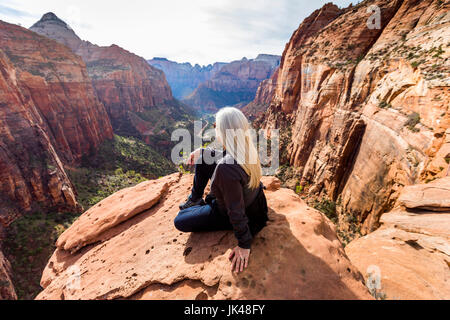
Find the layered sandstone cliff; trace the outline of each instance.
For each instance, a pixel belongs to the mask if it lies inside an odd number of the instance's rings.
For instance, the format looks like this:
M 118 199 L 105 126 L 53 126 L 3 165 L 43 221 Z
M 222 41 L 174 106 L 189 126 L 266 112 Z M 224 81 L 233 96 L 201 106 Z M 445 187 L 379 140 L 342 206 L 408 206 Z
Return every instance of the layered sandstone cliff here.
M 308 207 L 292 190 L 280 189 L 280 182 L 274 178 L 264 178 L 269 208 L 269 223 L 254 239 L 249 266 L 242 274 L 231 273 L 231 265 L 227 257 L 237 242 L 232 231 L 186 234 L 176 230 L 172 222 L 178 211 L 178 204 L 186 198 L 192 185 L 192 175 L 175 174 L 156 180 L 145 182 L 133 188 L 125 189 L 103 201 L 82 215 L 58 240 L 56 250 L 44 271 L 41 284 L 45 288 L 36 299 L 363 299 L 372 299 L 362 280 L 362 276 L 350 263 L 336 235 L 333 224 L 321 213 Z
M 66 207 L 73 210 L 77 207 L 72 186 L 63 168 L 63 164 L 77 164 L 83 156 L 93 151 L 106 139 L 112 138 L 112 129 L 105 108 L 96 98 L 83 61 L 66 47 L 18 26 L 0 22 L 0 121 L 1 125 L 0 134 L 0 222 L 7 226 L 19 212 L 30 210 L 35 202 L 45 207 Z
M 152 66 L 163 71 L 172 90 L 174 96 L 178 99 L 183 99 L 190 95 L 200 84 L 211 79 L 226 63 L 217 62 L 206 66 L 201 66 L 197 64 L 193 66 L 189 63 L 179 63 L 163 58 L 154 58 L 147 61 Z
M 29 29 L 35 32 L 53 39 L 69 47 L 75 53 L 82 57 L 87 66 L 88 73 L 92 80 L 97 96 L 105 106 L 111 119 L 115 131 L 129 130 L 130 113 L 142 112 L 147 108 L 155 107 L 173 99 L 171 90 L 162 71 L 151 66 L 142 58 L 115 45 L 108 47 L 101 47 L 80 39 L 68 25 L 52 13 L 47 13 Z
M 278 68 L 269 79 L 262 81 L 257 90 L 254 100 L 247 105 L 242 108 L 242 112 L 252 121 L 259 117 L 267 110 L 271 103 L 275 92 L 278 75 Z
M 200 84 L 194 92 L 183 101 L 187 104 L 203 111 L 214 112 L 223 107 L 236 105 L 243 106 L 247 104 L 254 99 L 259 85 L 262 81 L 270 78 L 278 67 L 280 59 L 278 56 L 260 54 L 256 59 L 248 59 L 244 58 L 241 60 L 232 62 L 222 67 L 215 75 L 212 79 Z
M 353 217 L 361 224 L 363 234 L 378 228 L 380 215 L 392 208 L 403 187 L 421 181 L 429 181 L 445 175 L 449 160 L 448 137 L 450 124 L 449 107 L 449 51 L 450 13 L 448 1 L 386 0 L 367 0 L 354 7 L 342 10 L 329 3 L 305 20 L 293 35 L 284 52 L 271 105 L 259 122 L 265 128 L 289 128 L 291 137 L 286 144 L 288 162 L 297 169 L 294 178 L 299 180 L 307 194 L 319 198 L 328 198 L 340 205 L 341 220 Z
M 83 156 L 92 152 L 106 139 L 112 138 L 112 128 L 104 106 L 96 97 L 83 61 L 66 47 L 54 41 L 36 34 L 23 28 L 0 21 L 0 230 L 4 229 L 19 216 L 33 210 L 41 210 L 54 209 L 75 211 L 79 210 L 74 189 L 64 168 L 64 164 L 77 165 Z M 0 251 L 0 299 L 17 299 L 11 280 L 11 267 Z

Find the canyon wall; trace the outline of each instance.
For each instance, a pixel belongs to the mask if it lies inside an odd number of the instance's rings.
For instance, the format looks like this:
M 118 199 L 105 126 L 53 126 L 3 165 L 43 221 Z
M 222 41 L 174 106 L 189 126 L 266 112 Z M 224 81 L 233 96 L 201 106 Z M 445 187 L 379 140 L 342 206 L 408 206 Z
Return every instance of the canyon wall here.
M 280 59 L 279 56 L 261 54 L 255 59 L 244 59 L 227 64 L 218 71 L 211 80 L 201 83 L 190 96 L 182 101 L 197 109 L 208 112 L 215 112 L 219 109 L 226 106 L 235 106 L 242 107 L 254 99 L 259 85 L 262 81 L 270 78 L 278 67 Z
M 68 48 L 54 41 L 23 28 L 0 21 L 0 229 L 1 233 L 18 217 L 31 211 L 56 209 L 55 210 L 80 211 L 73 186 L 63 166 L 79 164 L 83 156 L 92 152 L 105 140 L 113 137 L 111 124 L 103 104 L 97 99 L 83 61 Z M 0 299 L 15 299 L 16 295 L 11 280 L 11 268 L 7 260 L 0 251 Z M 0 235 L 0 250 L 1 246 L 2 235 Z
M 106 107 L 114 129 L 118 132 L 129 130 L 130 122 L 130 113 L 142 112 L 147 108 L 151 108 L 169 101 L 173 100 L 171 90 L 162 71 L 151 66 L 142 58 L 115 45 L 107 47 L 101 47 L 80 39 L 68 25 L 52 13 L 47 13 L 29 29 L 55 40 L 69 47 L 75 53 L 83 58 L 97 95 L 100 100 Z
M 22 210 L 28 211 L 35 202 L 45 206 L 66 206 L 70 209 L 77 209 L 72 186 L 65 172 L 62 164 L 78 164 L 83 156 L 93 151 L 106 139 L 112 138 L 112 129 L 105 108 L 96 97 L 83 61 L 66 47 L 18 26 L 0 22 L 0 86 L 0 120 L 1 124 L 0 139 L 0 180 L 1 222 L 6 225 Z
M 288 163 L 296 168 L 295 177 L 304 188 L 304 192 L 313 197 L 331 199 L 339 204 L 341 219 L 356 218 L 364 234 L 378 228 L 380 215 L 392 208 L 400 192 L 404 186 L 445 176 L 450 159 L 448 145 L 450 121 L 449 112 L 449 44 L 450 20 L 449 1 L 386 0 L 366 0 L 356 6 L 341 10 L 332 4 L 327 4 L 304 21 L 285 47 L 271 104 L 267 112 L 256 122 L 264 128 L 290 128 L 291 138 L 287 141 Z
M 193 66 L 189 63 L 179 63 L 163 58 L 154 58 L 147 61 L 152 66 L 163 71 L 172 90 L 174 96 L 178 99 L 183 99 L 190 95 L 200 84 L 211 79 L 226 63 L 217 62 L 206 66 L 201 66 L 197 64 Z

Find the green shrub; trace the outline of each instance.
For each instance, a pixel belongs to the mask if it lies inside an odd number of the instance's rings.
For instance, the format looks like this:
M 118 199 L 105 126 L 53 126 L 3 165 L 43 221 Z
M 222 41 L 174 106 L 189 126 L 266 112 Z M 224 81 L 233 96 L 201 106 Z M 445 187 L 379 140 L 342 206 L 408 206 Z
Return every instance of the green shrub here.
M 296 187 L 296 191 L 294 191 L 298 194 L 302 193 L 304 189 L 304 187 L 300 185 L 297 185 Z
M 414 53 L 410 52 L 407 57 L 408 60 L 411 60 L 417 57 Z
M 415 127 L 419 124 L 421 119 L 420 115 L 416 112 L 414 112 L 408 116 L 408 120 L 406 121 L 404 125 L 411 131 L 416 132 L 421 131 Z
M 416 61 L 415 61 L 411 63 L 411 65 L 415 70 L 420 64 L 420 62 Z
M 361 56 L 358 56 L 356 60 L 356 64 L 358 64 L 364 59 L 364 55 L 359 55 Z
M 338 220 L 336 209 L 336 203 L 333 201 L 323 198 L 323 199 L 319 201 L 315 199 L 312 205 L 315 209 L 320 211 L 326 215 L 332 222 L 336 224 Z
M 379 107 L 384 109 L 385 108 L 392 108 L 392 105 L 389 103 L 385 101 L 381 101 L 379 104 Z
M 440 45 L 436 50 L 435 56 L 434 54 L 433 57 L 436 58 L 440 58 L 443 53 L 444 53 L 446 52 L 442 49 L 442 45 Z

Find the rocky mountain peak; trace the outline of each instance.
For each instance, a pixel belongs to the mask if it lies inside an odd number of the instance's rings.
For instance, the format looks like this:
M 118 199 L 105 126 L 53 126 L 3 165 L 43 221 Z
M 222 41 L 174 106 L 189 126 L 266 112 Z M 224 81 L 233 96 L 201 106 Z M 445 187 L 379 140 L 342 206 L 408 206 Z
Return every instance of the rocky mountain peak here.
M 47 12 L 49 13 L 44 14 L 41 19 L 40 21 L 46 21 L 50 20 L 63 21 L 61 20 L 52 12 Z
M 65 22 L 59 18 L 53 12 L 49 12 L 45 14 L 44 14 L 40 20 L 34 24 L 31 28 L 39 27 L 43 27 L 45 25 L 52 24 L 56 24 L 60 26 L 65 27 L 71 30 L 70 26 Z
M 80 45 L 81 45 L 82 41 L 76 34 L 68 24 L 59 18 L 54 14 L 54 13 L 50 12 L 43 15 L 43 16 L 40 20 L 30 27 L 30 30 L 47 37 L 55 40 L 65 45 L 71 49 L 75 52 Z
M 105 139 L 111 139 L 113 135 L 111 125 L 103 105 L 99 103 L 94 94 L 94 89 L 78 56 L 66 47 L 18 26 L 0 21 L 0 86 L 2 110 L 0 116 L 0 143 L 2 147 L 0 154 L 0 181 L 16 181 L 12 184 L 1 184 L 0 189 L 0 225 L 7 226 L 18 217 L 12 212 L 28 212 L 33 210 L 33 202 L 38 202 L 45 208 L 49 207 L 76 210 L 77 206 L 71 183 L 62 164 L 77 165 L 90 150 L 96 149 Z M 71 88 L 63 93 L 54 88 L 64 87 Z

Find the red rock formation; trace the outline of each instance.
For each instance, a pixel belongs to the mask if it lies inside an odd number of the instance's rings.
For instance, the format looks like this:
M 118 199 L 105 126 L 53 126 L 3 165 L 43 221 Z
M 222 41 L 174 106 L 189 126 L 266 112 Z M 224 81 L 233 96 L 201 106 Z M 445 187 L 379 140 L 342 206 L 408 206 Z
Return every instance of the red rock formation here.
M 64 169 L 63 164 L 78 164 L 81 158 L 97 148 L 105 139 L 112 138 L 112 128 L 106 110 L 96 97 L 83 61 L 64 46 L 54 41 L 36 34 L 23 28 L 0 21 L 0 229 L 6 227 L 20 215 L 35 208 L 52 208 L 72 210 L 79 210 L 72 185 Z M 10 277 L 10 266 L 0 251 L 0 299 L 17 299 Z
M 189 194 L 192 183 L 192 175 L 176 174 L 146 183 L 124 190 L 103 201 L 80 217 L 78 221 L 61 236 L 58 247 L 44 271 L 41 284 L 45 288 L 36 299 L 267 299 L 372 299 L 361 281 L 361 276 L 350 263 L 336 235 L 333 224 L 321 213 L 308 207 L 293 191 L 279 188 L 280 183 L 274 178 L 265 178 L 263 182 L 268 186 L 266 193 L 268 199 L 270 223 L 254 239 L 249 266 L 242 274 L 232 274 L 228 254 L 237 243 L 232 231 L 187 234 L 178 232 L 172 224 L 178 210 L 178 204 Z
M 29 29 L 66 45 L 83 58 L 85 62 L 95 90 L 100 100 L 105 106 L 111 119 L 114 129 L 120 128 L 128 117 L 128 112 L 142 112 L 146 108 L 153 107 L 166 101 L 173 99 L 171 91 L 163 72 L 151 66 L 142 58 L 115 45 L 108 47 L 100 47 L 81 40 L 67 24 L 58 18 L 52 13 L 47 13 Z
M 124 189 L 116 193 L 114 197 L 110 197 L 108 200 L 98 204 L 91 208 L 74 223 L 69 230 L 61 235 L 57 242 L 57 246 L 65 250 L 74 252 L 87 245 L 96 242 L 101 234 L 136 215 L 153 207 L 167 191 L 173 179 L 179 178 L 179 174 L 170 178 L 144 182 L 135 187 Z M 76 236 L 80 233 L 84 233 L 83 237 Z M 152 193 L 146 193 L 150 189 Z M 110 214 L 114 211 L 114 215 Z
M 96 98 L 83 61 L 66 47 L 18 26 L 0 22 L 0 125 L 0 222 L 7 226 L 19 212 L 30 210 L 33 203 L 37 202 L 42 206 L 57 206 L 75 210 L 77 206 L 72 187 L 62 164 L 77 164 L 83 156 L 94 150 L 104 140 L 112 137 L 112 129 L 105 108 Z
M 311 196 L 331 198 L 341 204 L 342 219 L 346 215 L 355 216 L 363 227 L 362 231 L 367 232 L 377 228 L 380 215 L 392 208 L 403 186 L 419 181 L 444 176 L 447 169 L 449 114 L 449 85 L 447 76 L 449 69 L 449 49 L 447 41 L 450 28 L 448 2 L 405 0 L 370 0 L 341 11 L 330 3 L 314 13 L 302 23 L 287 45 L 281 63 L 274 96 L 268 112 L 260 120 L 265 128 L 292 128 L 292 137 L 288 149 L 289 163 L 297 168 L 297 177 Z M 370 29 L 367 24 L 373 14 L 368 8 L 375 4 L 381 11 L 380 29 Z
M 258 88 L 256 95 L 254 100 L 243 108 L 242 107 L 242 111 L 249 119 L 253 120 L 261 116 L 267 109 L 270 105 L 272 101 L 276 88 L 276 82 L 278 77 L 278 73 L 279 69 L 277 69 L 274 73 L 269 79 L 262 81 Z
M 198 87 L 190 96 L 183 100 L 187 104 L 203 111 L 214 112 L 221 107 L 242 104 L 246 104 L 253 100 L 259 85 L 262 81 L 270 78 L 276 69 L 279 63 L 279 56 L 260 55 L 255 59 L 249 60 L 245 58 L 241 60 L 232 62 L 221 68 L 212 79 L 201 84 Z
M 397 207 L 391 212 L 384 214 L 381 219 L 381 228 L 367 236 L 351 242 L 346 248 L 346 252 L 352 261 L 366 278 L 368 283 L 372 283 L 373 291 L 383 298 L 392 299 L 432 299 L 450 299 L 450 196 L 450 177 L 446 177 L 429 184 L 409 186 L 404 188 Z

